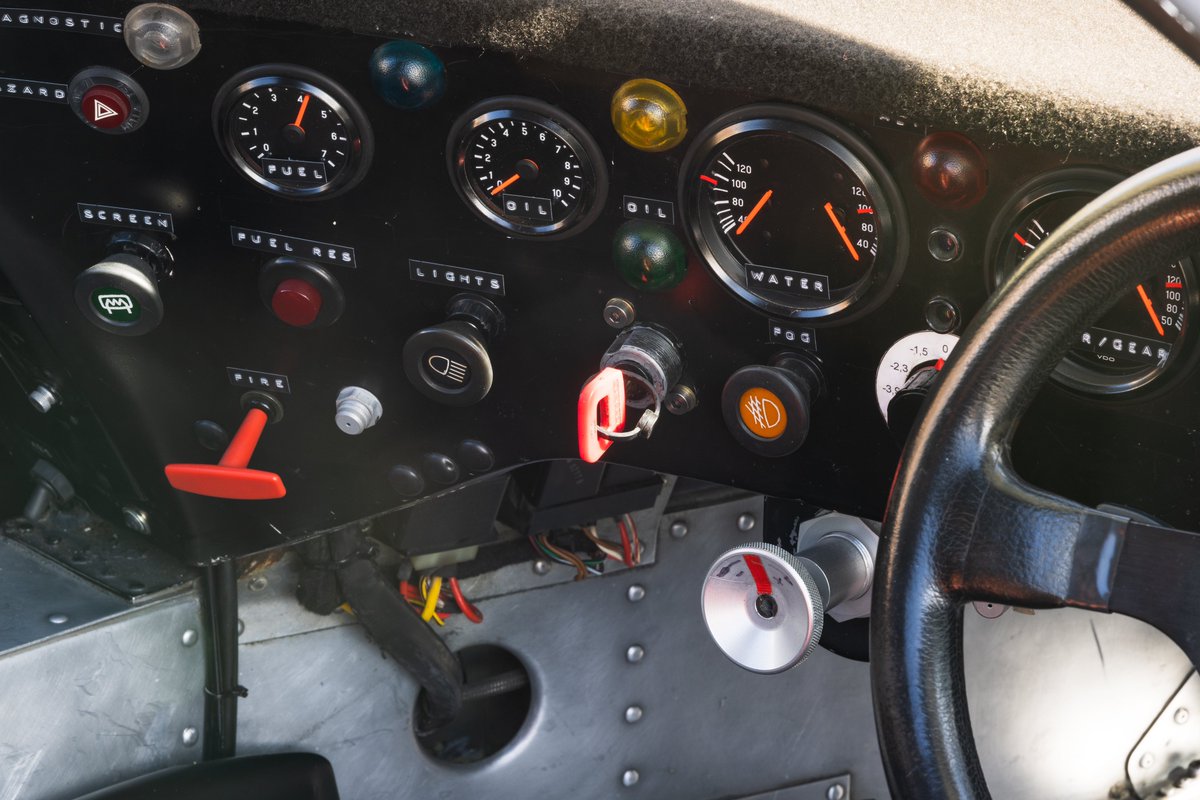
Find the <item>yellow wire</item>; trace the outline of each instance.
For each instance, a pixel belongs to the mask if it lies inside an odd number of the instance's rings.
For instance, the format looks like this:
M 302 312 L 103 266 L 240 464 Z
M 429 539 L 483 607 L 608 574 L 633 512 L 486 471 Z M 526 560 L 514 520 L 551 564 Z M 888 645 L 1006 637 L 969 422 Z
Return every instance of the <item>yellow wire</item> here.
M 435 618 L 438 600 L 440 596 L 442 584 L 442 577 L 435 577 L 432 581 L 421 617 L 425 621 L 429 621 Z

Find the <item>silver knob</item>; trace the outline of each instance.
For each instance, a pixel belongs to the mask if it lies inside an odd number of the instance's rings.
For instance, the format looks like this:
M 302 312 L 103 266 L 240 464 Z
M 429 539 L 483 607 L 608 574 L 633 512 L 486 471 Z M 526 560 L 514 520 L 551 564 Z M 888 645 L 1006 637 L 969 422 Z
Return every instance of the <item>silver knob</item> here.
M 756 542 L 738 546 L 722 554 L 713 564 L 705 579 L 702 594 L 702 614 L 711 636 L 727 657 L 747 670 L 760 673 L 779 673 L 807 659 L 820 640 L 826 612 L 843 602 L 864 596 L 870 590 L 873 557 L 855 537 L 840 533 L 827 534 L 797 556 L 771 544 Z
M 336 405 L 335 422 L 340 431 L 349 435 L 358 435 L 376 424 L 382 418 L 382 404 L 370 391 L 357 387 L 345 387 L 339 393 Z

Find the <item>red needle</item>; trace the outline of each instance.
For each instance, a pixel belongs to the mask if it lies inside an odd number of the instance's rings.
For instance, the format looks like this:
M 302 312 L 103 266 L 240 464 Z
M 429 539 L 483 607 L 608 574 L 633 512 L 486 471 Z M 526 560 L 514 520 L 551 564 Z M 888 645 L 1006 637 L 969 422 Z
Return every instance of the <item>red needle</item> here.
M 769 200 L 773 194 L 773 190 L 768 189 L 749 213 L 743 220 L 736 230 L 734 235 L 741 235 L 746 228 L 757 215 Z
M 301 124 L 309 102 L 311 95 L 306 94 L 303 98 L 296 118 L 293 124 L 294 126 L 303 129 Z
M 834 210 L 831 202 L 827 202 L 824 207 L 825 210 L 841 237 L 848 251 L 856 262 L 860 260 L 860 256 L 850 240 L 844 227 L 838 218 Z
M 520 179 L 520 174 L 515 174 L 491 190 L 490 195 L 494 196 L 500 193 L 507 188 Z
M 1154 308 L 1151 300 L 1143 286 L 1140 283 L 1137 288 L 1138 293 L 1147 311 L 1151 318 L 1160 337 L 1165 337 L 1165 331 L 1157 314 Z

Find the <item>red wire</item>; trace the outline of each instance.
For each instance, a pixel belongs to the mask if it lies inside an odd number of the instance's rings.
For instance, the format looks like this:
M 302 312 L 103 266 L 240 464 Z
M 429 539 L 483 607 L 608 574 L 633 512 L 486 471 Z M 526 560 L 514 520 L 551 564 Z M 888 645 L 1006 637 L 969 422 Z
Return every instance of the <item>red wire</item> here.
M 617 519 L 618 529 L 620 533 L 624 558 L 624 563 L 626 567 L 631 568 L 634 566 L 633 559 L 631 553 L 631 546 L 629 534 L 623 522 Z
M 482 613 L 465 598 L 462 592 L 457 578 L 453 577 L 448 581 L 454 598 L 459 607 L 468 620 L 476 624 L 482 623 L 483 619 Z

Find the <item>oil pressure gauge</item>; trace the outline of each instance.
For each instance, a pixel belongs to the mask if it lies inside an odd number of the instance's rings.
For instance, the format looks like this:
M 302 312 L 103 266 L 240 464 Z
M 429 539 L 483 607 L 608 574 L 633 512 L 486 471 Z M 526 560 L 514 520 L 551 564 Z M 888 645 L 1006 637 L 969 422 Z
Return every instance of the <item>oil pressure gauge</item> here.
M 563 238 L 581 231 L 599 215 L 607 189 L 607 176 L 601 165 L 603 160 L 596 142 L 574 118 L 548 104 L 525 97 L 500 97 L 481 103 L 463 114 L 451 131 L 447 147 L 450 174 L 461 197 L 473 211 L 490 224 L 511 234 L 543 238 Z
M 369 166 L 373 151 L 371 129 L 360 106 L 341 86 L 315 71 L 295 65 L 271 64 L 255 67 L 237 74 L 221 88 L 214 110 L 214 127 L 224 154 L 241 173 L 267 191 L 290 198 L 305 199 L 332 197 L 358 184 Z

